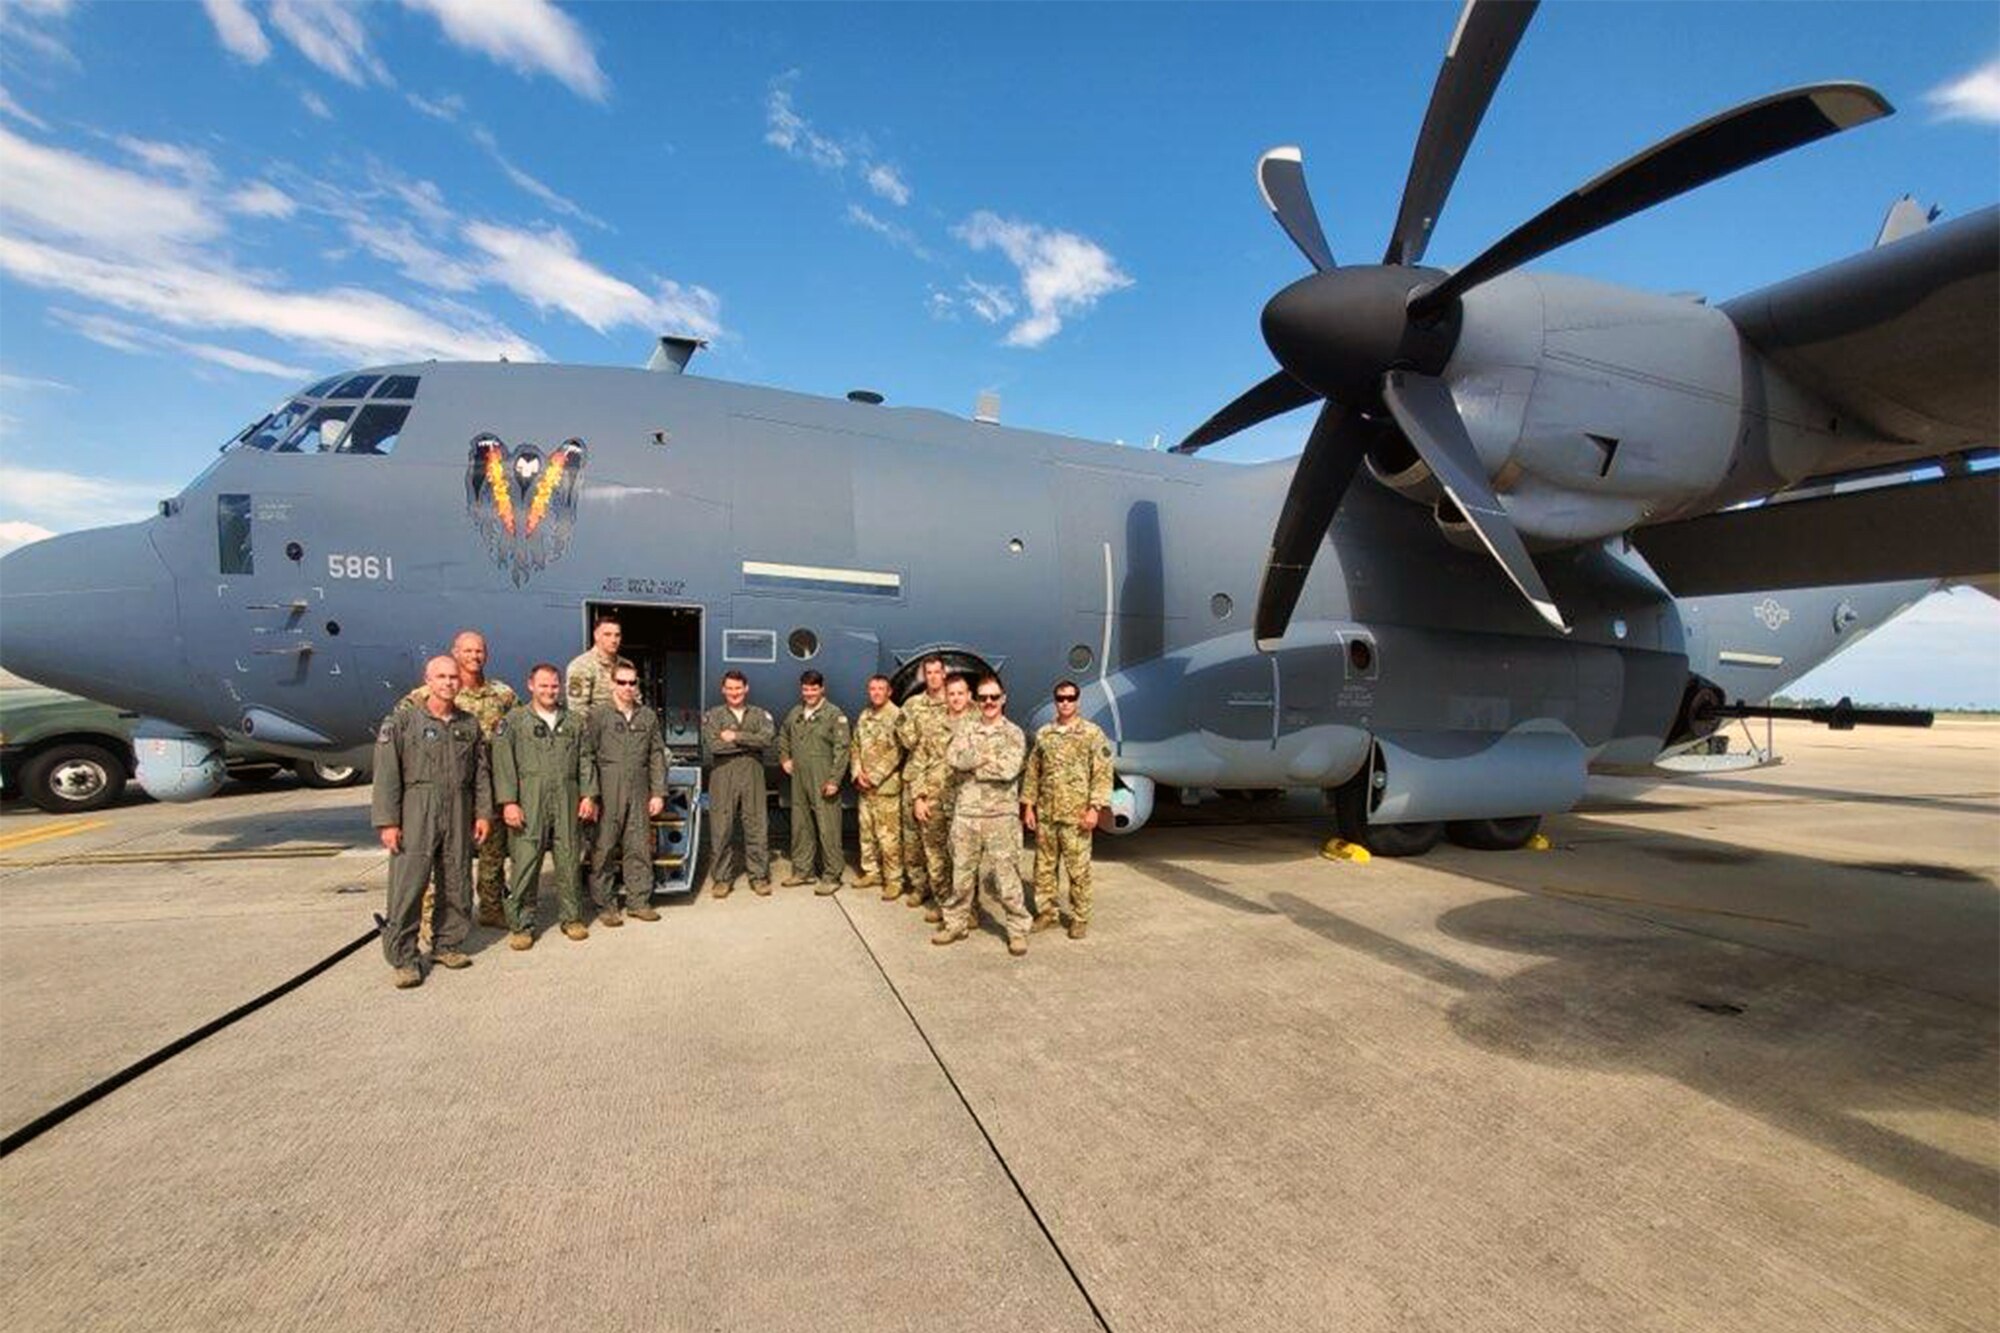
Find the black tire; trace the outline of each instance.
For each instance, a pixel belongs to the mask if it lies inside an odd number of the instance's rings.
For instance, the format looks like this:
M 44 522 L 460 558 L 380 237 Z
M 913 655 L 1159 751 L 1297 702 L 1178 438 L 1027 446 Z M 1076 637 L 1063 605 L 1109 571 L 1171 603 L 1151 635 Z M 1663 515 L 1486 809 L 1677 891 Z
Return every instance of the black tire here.
M 1539 830 L 1542 816 L 1537 815 L 1505 818 L 1453 821 L 1447 825 L 1447 832 L 1452 841 L 1464 847 L 1480 850 L 1510 851 L 1518 849 L 1527 844 Z
M 228 770 L 228 777 L 233 780 L 256 786 L 265 786 L 276 780 L 281 774 L 290 770 L 273 765 L 262 765 Z
M 299 760 L 293 767 L 303 785 L 314 789 L 335 789 L 355 786 L 369 778 L 368 771 L 356 765 L 331 764 L 321 761 Z
M 1434 848 L 1444 835 L 1445 827 L 1440 821 L 1392 824 L 1372 824 L 1367 821 L 1367 805 L 1369 770 L 1365 765 L 1361 772 L 1333 792 L 1333 805 L 1340 836 L 1367 849 L 1373 855 L 1391 858 L 1420 856 Z
M 128 777 L 125 759 L 107 747 L 85 742 L 56 745 L 32 757 L 22 769 L 22 787 L 29 800 L 43 811 L 58 814 L 92 811 L 107 807 L 120 798 Z

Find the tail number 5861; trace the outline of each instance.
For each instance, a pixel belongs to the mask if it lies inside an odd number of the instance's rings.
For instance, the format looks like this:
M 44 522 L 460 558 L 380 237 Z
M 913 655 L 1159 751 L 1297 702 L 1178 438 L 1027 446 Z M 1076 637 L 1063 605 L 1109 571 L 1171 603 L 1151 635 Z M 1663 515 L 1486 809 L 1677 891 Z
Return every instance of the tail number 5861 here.
M 395 576 L 392 556 L 329 553 L 327 557 L 328 575 L 331 579 L 364 580 L 393 580 Z

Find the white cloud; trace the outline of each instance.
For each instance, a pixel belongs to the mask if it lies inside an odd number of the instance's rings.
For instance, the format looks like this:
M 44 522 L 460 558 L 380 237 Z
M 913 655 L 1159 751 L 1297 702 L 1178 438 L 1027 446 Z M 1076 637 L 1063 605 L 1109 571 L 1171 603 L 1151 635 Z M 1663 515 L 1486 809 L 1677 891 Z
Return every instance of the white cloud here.
M 894 168 L 880 163 L 868 166 L 864 176 L 865 182 L 874 193 L 900 207 L 907 205 L 912 195 L 911 189 Z
M 405 94 L 406 101 L 422 114 L 444 122 L 456 122 L 463 113 L 465 106 L 463 98 L 455 94 L 447 94 L 432 100 L 411 92 Z
M 252 64 L 260 64 L 269 57 L 271 49 L 269 40 L 260 24 L 243 0 L 203 0 L 203 5 L 223 45 L 233 56 Z
M 1078 234 L 1011 219 L 981 209 L 953 230 L 954 234 L 976 252 L 997 248 L 1017 269 L 1028 314 L 1005 334 L 1008 345 L 1032 348 L 1041 346 L 1062 329 L 1064 319 L 1087 313 L 1103 296 L 1133 285 L 1133 280 L 1120 269 L 1111 255 L 1094 242 Z
M 318 119 L 329 120 L 333 119 L 333 112 L 324 99 L 311 89 L 302 89 L 299 93 L 300 100 L 305 109 Z
M 240 372 L 269 376 L 297 383 L 314 377 L 311 370 L 281 363 L 213 343 L 185 340 L 164 333 L 97 315 L 84 314 L 56 308 L 49 311 L 52 318 L 87 339 L 118 350 L 144 354 L 155 350 L 173 352 Z
M 367 34 L 360 21 L 358 9 L 335 0 L 273 0 L 269 15 L 272 25 L 309 61 L 327 73 L 354 86 L 365 86 L 370 80 L 390 82 L 386 68 L 368 49 Z
M 52 530 L 30 522 L 15 520 L 0 521 L 0 554 L 57 534 Z
M 794 107 L 790 87 L 798 72 L 792 71 L 774 81 L 766 98 L 767 127 L 765 141 L 792 156 L 806 160 L 823 169 L 838 171 L 847 165 L 848 152 L 837 142 L 818 132 Z
M 958 301 L 953 296 L 933 286 L 928 289 L 925 304 L 926 311 L 933 319 L 955 322 L 957 318 Z
M 74 237 L 133 248 L 158 249 L 171 243 L 204 239 L 219 234 L 222 226 L 194 192 L 103 164 L 80 155 L 31 143 L 0 127 L 0 178 L 8 182 L 0 194 L 0 215 L 39 235 Z
M 225 204 L 231 211 L 248 216 L 268 218 L 288 219 L 298 211 L 298 203 L 282 190 L 269 182 L 259 181 L 238 188 L 227 197 Z
M 349 287 L 315 291 L 290 291 L 215 263 L 100 258 L 0 234 L 0 269 L 24 283 L 89 299 L 182 328 L 255 330 L 298 345 L 368 362 L 426 359 L 541 359 L 541 350 L 493 321 L 442 320 L 375 292 Z
M 1940 86 L 1925 95 L 1942 119 L 1967 119 L 1988 123 L 2000 123 L 2000 59 L 1995 59 L 1956 80 Z
M 480 53 L 525 75 L 547 73 L 579 95 L 601 102 L 609 95 L 609 83 L 581 26 L 547 0 L 402 0 L 407 7 L 434 15 L 448 40 L 459 47 Z
M 968 277 L 963 280 L 962 286 L 965 292 L 964 304 L 987 323 L 998 323 L 1012 316 L 1018 307 L 1015 301 L 1003 287 L 980 282 Z
M 4 87 L 0 87 L 0 114 L 6 114 L 40 130 L 47 131 L 48 127 L 46 122 L 23 107 L 10 95 Z
M 143 519 L 156 509 L 159 498 L 179 492 L 180 486 L 151 482 L 115 481 L 58 470 L 35 468 L 13 463 L 9 467 L 8 509 L 15 516 L 5 525 L 27 540 L 37 540 L 54 532 Z M 29 529 L 39 530 L 37 535 L 29 535 Z
M 58 381 L 29 376 L 24 376 L 0 371 L 0 389 L 9 392 L 28 392 L 44 390 L 53 390 L 63 392 L 74 392 L 74 386 Z
M 573 218 L 599 229 L 607 229 L 606 223 L 518 166 L 502 152 L 494 135 L 482 125 L 473 125 L 470 130 L 471 136 L 489 155 L 511 182 L 543 203 L 553 211 Z
M 80 65 L 56 30 L 63 24 L 72 8 L 68 0 L 0 0 L 0 46 L 11 58 L 24 50 L 47 62 L 77 69 Z
M 921 258 L 927 259 L 931 256 L 907 227 L 883 219 L 859 203 L 849 202 L 845 216 L 849 222 L 880 235 L 898 247 L 905 249 Z
M 143 139 L 131 136 L 117 136 L 115 143 L 157 173 L 171 173 L 179 176 L 191 184 L 209 184 L 220 175 L 213 161 L 205 151 L 183 145 Z
M 560 310 L 600 333 L 621 325 L 634 325 L 651 332 L 678 332 L 713 339 L 720 335 L 719 298 L 706 288 L 662 280 L 652 296 L 596 267 L 580 256 L 573 240 L 559 228 L 528 231 L 475 222 L 465 228 L 466 239 L 490 259 L 483 272 L 488 280 L 510 289 L 541 310 Z
M 410 280 L 437 290 L 460 292 L 472 291 L 486 279 L 483 272 L 452 257 L 421 239 L 407 222 L 400 220 L 377 222 L 364 217 L 350 219 L 344 228 L 350 239 L 374 256 L 396 264 L 400 273 Z

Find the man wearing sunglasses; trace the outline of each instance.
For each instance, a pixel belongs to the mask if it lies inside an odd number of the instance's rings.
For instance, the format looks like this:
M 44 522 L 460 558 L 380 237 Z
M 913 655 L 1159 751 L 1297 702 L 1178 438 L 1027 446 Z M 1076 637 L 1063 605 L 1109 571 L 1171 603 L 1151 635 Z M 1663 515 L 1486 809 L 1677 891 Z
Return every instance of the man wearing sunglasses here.
M 664 810 L 667 770 L 661 725 L 655 711 L 640 701 L 638 671 L 624 662 L 612 671 L 612 698 L 609 706 L 594 707 L 586 716 L 583 736 L 586 749 L 594 756 L 599 804 L 597 833 L 592 858 L 591 892 L 600 926 L 617 927 L 624 925 L 613 882 L 622 867 L 626 903 L 633 917 L 656 922 L 660 915 L 649 905 L 653 887 L 650 820 Z M 574 931 L 565 926 L 565 934 L 572 939 L 585 939 L 588 930 L 579 923 Z
M 1110 803 L 1113 775 L 1111 743 L 1099 727 L 1078 715 L 1080 687 L 1065 679 L 1054 686 L 1055 720 L 1039 728 L 1026 763 L 1021 796 L 1024 825 L 1037 836 L 1034 869 L 1035 915 L 1032 930 L 1039 931 L 1058 923 L 1058 871 L 1068 878 L 1070 903 L 1068 934 L 1071 939 L 1085 938 L 1091 914 L 1091 858 L 1093 834 Z
M 978 709 L 978 720 L 956 727 L 947 750 L 947 764 L 963 778 L 956 795 L 951 831 L 952 886 L 940 929 L 932 936 L 933 945 L 948 945 L 968 936 L 981 876 L 991 876 L 1004 913 L 1010 954 L 1018 957 L 1026 954 L 1031 920 L 1026 910 L 1019 866 L 1021 831 L 1018 784 L 1028 747 L 1022 730 L 1004 716 L 1005 690 L 996 675 L 981 676 L 972 694 Z

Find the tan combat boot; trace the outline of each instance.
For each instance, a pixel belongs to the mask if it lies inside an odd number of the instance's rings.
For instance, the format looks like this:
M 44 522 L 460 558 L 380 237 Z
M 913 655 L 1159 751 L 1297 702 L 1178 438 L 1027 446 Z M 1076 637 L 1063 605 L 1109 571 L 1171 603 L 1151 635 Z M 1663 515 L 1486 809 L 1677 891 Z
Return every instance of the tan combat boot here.
M 643 904 L 639 906 L 627 908 L 626 915 L 637 920 L 648 922 L 658 922 L 661 918 L 661 914 L 651 906 Z
M 607 928 L 620 928 L 624 923 L 623 916 L 618 908 L 614 907 L 603 910 L 597 917 L 597 923 Z
M 772 891 L 770 880 L 766 878 L 751 878 L 750 883 L 751 890 L 759 896 L 769 897 Z
M 398 989 L 408 989 L 420 986 L 423 981 L 423 975 L 418 967 L 403 967 L 395 970 L 392 976 L 392 985 Z
M 472 966 L 473 961 L 468 955 L 456 950 L 449 950 L 434 955 L 434 963 L 438 966 L 451 970 L 458 970 Z
M 533 947 L 535 940 L 534 936 L 531 932 L 523 931 L 516 931 L 509 934 L 508 944 L 510 949 L 516 951 L 527 951 Z
M 942 928 L 933 934 L 930 940 L 931 944 L 941 946 L 949 945 L 966 939 L 969 931 L 963 927 L 958 928 Z
M 1068 927 L 1068 938 L 1072 940 L 1080 940 L 1086 938 L 1088 925 L 1084 920 L 1073 920 Z
M 1025 935 L 1011 935 L 1008 941 L 1008 953 L 1014 957 L 1021 957 L 1026 955 L 1028 951 L 1028 941 Z
M 1059 922 L 1058 914 L 1053 910 L 1044 910 L 1035 916 L 1030 927 L 1030 932 L 1039 932 L 1057 926 Z
M 569 939 L 575 941 L 581 941 L 587 939 L 589 934 L 588 928 L 580 921 L 563 922 L 561 928 L 563 934 Z
M 727 881 L 712 878 L 710 886 L 711 896 L 717 899 L 727 898 L 733 890 L 733 881 Z
M 926 907 L 923 913 L 923 919 L 929 923 L 936 924 L 943 922 L 943 916 L 941 908 L 933 903 Z

